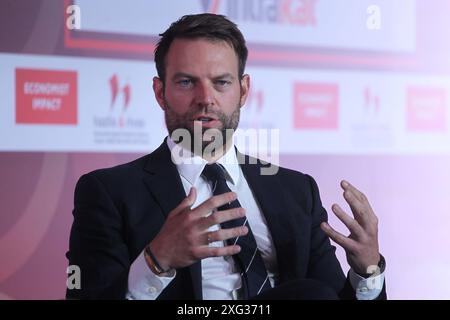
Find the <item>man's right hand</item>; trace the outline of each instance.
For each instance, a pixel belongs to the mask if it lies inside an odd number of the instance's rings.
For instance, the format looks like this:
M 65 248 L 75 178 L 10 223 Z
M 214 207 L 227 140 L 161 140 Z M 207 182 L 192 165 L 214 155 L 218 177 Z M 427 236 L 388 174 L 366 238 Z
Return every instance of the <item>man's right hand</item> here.
M 187 197 L 174 209 L 169 214 L 163 226 L 158 234 L 150 244 L 150 249 L 163 269 L 175 269 L 188 266 L 199 260 L 210 257 L 227 256 L 237 254 L 240 250 L 240 246 L 236 245 L 229 245 L 222 247 L 215 247 L 209 246 L 209 242 L 220 241 L 246 235 L 248 232 L 248 228 L 243 226 L 227 229 L 221 229 L 212 232 L 208 231 L 211 226 L 235 219 L 246 216 L 244 208 L 237 208 L 221 211 L 217 211 L 207 216 L 212 211 L 225 204 L 235 200 L 237 196 L 234 192 L 230 192 L 211 197 L 194 209 L 190 208 L 195 202 L 197 196 L 196 189 L 192 187 Z

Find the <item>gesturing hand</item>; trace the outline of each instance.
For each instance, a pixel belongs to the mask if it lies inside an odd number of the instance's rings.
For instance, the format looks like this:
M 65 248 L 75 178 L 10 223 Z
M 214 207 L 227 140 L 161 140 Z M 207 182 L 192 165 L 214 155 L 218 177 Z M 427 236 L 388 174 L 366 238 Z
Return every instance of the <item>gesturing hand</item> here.
M 350 235 L 347 237 L 333 229 L 328 223 L 324 222 L 321 225 L 321 229 L 332 239 L 338 244 L 343 247 L 346 253 L 348 263 L 354 271 L 361 274 L 366 273 L 370 273 L 368 267 L 377 265 L 380 258 L 378 240 L 378 219 L 374 213 L 365 195 L 346 181 L 342 181 L 340 186 L 344 189 L 343 197 L 349 205 L 353 214 L 354 219 L 346 213 L 339 205 L 333 203 L 332 210 L 334 213 L 346 226 L 350 231 Z
M 188 266 L 201 259 L 209 257 L 225 256 L 234 255 L 240 251 L 239 245 L 232 245 L 221 247 L 209 247 L 210 242 L 226 240 L 247 234 L 248 228 L 244 226 L 208 232 L 207 229 L 212 226 L 227 221 L 245 216 L 245 210 L 242 208 L 237 208 L 215 212 L 208 216 L 211 211 L 227 203 L 234 201 L 237 197 L 234 192 L 230 192 L 214 196 L 205 201 L 194 209 L 190 209 L 196 199 L 196 189 L 192 187 L 187 197 L 173 210 L 169 214 L 163 226 L 158 234 L 150 244 L 150 248 L 160 265 L 164 269 L 174 269 Z

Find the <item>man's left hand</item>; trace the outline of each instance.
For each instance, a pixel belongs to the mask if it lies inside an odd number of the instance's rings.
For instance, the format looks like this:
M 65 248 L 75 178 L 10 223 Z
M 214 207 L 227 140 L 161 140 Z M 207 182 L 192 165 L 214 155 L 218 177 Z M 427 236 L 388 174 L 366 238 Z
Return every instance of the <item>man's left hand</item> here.
M 345 236 L 334 229 L 326 222 L 321 223 L 321 229 L 333 240 L 338 244 L 343 247 L 346 252 L 348 262 L 351 268 L 356 272 L 360 274 L 370 273 L 371 266 L 376 266 L 380 259 L 378 240 L 378 219 L 371 207 L 366 196 L 347 181 L 342 181 L 340 186 L 344 189 L 343 197 L 349 205 L 353 214 L 353 218 L 346 213 L 338 204 L 332 204 L 332 210 L 335 214 L 347 227 L 350 231 L 350 236 Z

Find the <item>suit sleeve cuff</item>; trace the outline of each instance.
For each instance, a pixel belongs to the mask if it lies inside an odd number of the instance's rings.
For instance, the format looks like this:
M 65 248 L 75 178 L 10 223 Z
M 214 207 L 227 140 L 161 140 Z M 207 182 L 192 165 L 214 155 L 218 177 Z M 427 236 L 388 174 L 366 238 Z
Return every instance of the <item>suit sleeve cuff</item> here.
M 159 276 L 152 272 L 150 268 L 146 264 L 144 255 L 142 252 L 133 263 L 130 268 L 128 280 L 128 291 L 125 298 L 132 300 L 155 300 L 170 283 L 175 278 L 176 274 L 175 270 L 171 271 L 167 276 Z
M 378 274 L 378 275 L 367 278 L 362 277 L 356 273 L 353 269 L 350 269 L 349 274 L 349 280 L 352 286 L 356 293 L 356 298 L 359 300 L 373 300 L 377 298 L 381 292 L 384 284 L 384 273 Z

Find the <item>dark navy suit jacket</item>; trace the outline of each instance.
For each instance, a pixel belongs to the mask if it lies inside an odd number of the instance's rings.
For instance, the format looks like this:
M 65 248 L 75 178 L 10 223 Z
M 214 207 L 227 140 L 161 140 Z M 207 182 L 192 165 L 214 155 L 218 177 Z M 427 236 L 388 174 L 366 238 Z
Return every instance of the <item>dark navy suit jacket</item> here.
M 73 214 L 74 218 L 70 236 L 70 244 L 67 256 L 70 265 L 78 265 L 81 270 L 81 289 L 67 290 L 66 297 L 73 299 L 124 299 L 127 291 L 129 269 L 134 260 L 142 253 L 145 246 L 157 235 L 170 211 L 176 207 L 186 196 L 178 171 L 172 161 L 168 145 L 164 143 L 152 153 L 129 163 L 112 168 L 97 170 L 82 176 L 76 185 Z M 344 274 L 335 255 L 335 248 L 320 228 L 320 223 L 327 220 L 327 214 L 321 203 L 318 188 L 313 178 L 305 174 L 280 167 L 276 175 L 260 175 L 260 169 L 268 164 L 259 163 L 251 165 L 250 158 L 239 153 L 237 158 L 245 160 L 241 167 L 251 189 L 266 219 L 276 249 L 279 275 L 279 283 L 302 278 L 311 278 L 322 282 L 336 291 L 341 298 L 354 299 L 355 294 Z M 198 262 L 188 267 L 178 269 L 176 277 L 163 291 L 157 299 L 202 299 L 201 263 Z M 384 288 L 380 298 L 385 298 Z

